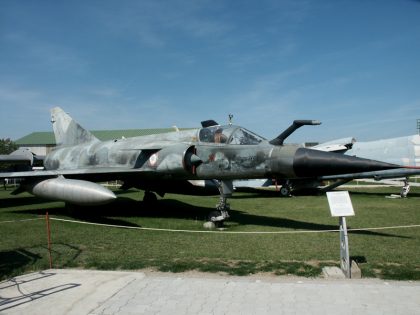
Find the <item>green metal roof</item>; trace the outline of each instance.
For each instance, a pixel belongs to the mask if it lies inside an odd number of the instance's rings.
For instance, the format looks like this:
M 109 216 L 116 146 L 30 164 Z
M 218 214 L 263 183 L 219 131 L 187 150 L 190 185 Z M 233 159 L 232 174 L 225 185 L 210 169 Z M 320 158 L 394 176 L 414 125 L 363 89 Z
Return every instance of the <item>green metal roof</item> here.
M 107 140 L 118 139 L 123 137 L 127 138 L 132 137 L 141 136 L 171 132 L 175 131 L 174 128 L 156 128 L 152 129 L 139 129 L 117 130 L 103 130 L 91 131 L 94 136 L 103 141 Z M 34 132 L 30 134 L 19 139 L 15 141 L 16 144 L 21 146 L 26 145 L 55 145 L 55 138 L 53 132 Z M 179 128 L 179 130 L 185 130 L 192 129 L 194 128 Z
M 21 146 L 22 145 L 55 145 L 55 138 L 53 132 L 34 132 L 30 134 L 19 139 L 15 141 L 16 144 Z

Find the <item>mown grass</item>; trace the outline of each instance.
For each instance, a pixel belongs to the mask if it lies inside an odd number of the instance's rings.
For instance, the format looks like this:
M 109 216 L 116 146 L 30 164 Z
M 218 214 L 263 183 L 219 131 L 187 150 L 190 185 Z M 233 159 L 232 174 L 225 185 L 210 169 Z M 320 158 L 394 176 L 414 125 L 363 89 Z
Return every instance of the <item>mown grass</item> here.
M 179 272 L 193 270 L 241 275 L 263 272 L 268 272 L 279 275 L 290 274 L 313 277 L 319 275 L 324 265 L 339 265 L 339 248 L 338 233 L 266 234 L 250 234 L 198 233 L 134 230 L 51 221 L 53 265 L 57 268 L 84 268 L 114 270 L 133 270 L 151 267 L 163 271 Z M 218 200 L 217 196 L 208 197 L 167 195 L 153 206 L 142 203 L 142 193 L 138 191 L 118 192 L 119 198 L 117 202 L 107 206 L 83 208 L 66 207 L 62 202 L 49 202 L 27 195 L 11 196 L 10 191 L 0 191 L 0 222 L 33 218 L 38 220 L 0 223 L 0 275 L 2 279 L 26 272 L 48 268 L 46 225 L 43 216 L 47 210 L 52 217 L 115 225 L 204 231 L 203 224 L 207 215 L 214 207 Z M 338 219 L 330 216 L 326 196 L 302 196 L 290 198 L 280 198 L 272 194 L 236 193 L 231 200 L 231 219 L 226 224 L 226 231 L 251 232 L 260 231 L 271 232 L 314 231 L 338 229 Z M 358 260 L 364 276 L 398 279 L 420 280 L 420 228 L 350 232 L 350 255 Z M 408 199 L 385 199 L 386 195 L 399 192 L 396 188 L 363 188 L 350 191 L 356 216 L 347 218 L 348 228 L 356 228 L 420 224 L 420 190 L 412 189 Z

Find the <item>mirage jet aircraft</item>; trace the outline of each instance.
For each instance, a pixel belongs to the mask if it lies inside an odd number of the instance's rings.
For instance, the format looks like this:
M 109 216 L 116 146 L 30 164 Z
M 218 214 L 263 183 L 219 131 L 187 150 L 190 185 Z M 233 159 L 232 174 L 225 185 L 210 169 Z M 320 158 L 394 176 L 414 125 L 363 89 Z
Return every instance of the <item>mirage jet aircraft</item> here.
M 321 190 L 324 191 L 334 188 L 351 180 L 356 179 L 373 179 L 377 181 L 391 179 L 398 179 L 405 178 L 405 185 L 408 186 L 408 177 L 420 174 L 420 135 L 413 135 L 411 136 L 385 139 L 366 142 L 359 142 L 352 138 L 348 138 L 335 140 L 313 147 L 313 149 L 338 152 L 351 156 L 355 156 L 363 158 L 374 158 L 384 162 L 397 164 L 405 166 L 405 168 L 384 170 L 369 172 L 365 172 L 354 174 L 347 174 L 336 178 L 333 176 L 325 176 L 324 180 L 330 180 L 339 179 L 335 182 Z
M 397 165 L 333 153 L 320 151 L 284 144 L 284 140 L 298 128 L 304 125 L 316 125 L 320 122 L 307 120 L 296 121 L 275 139 L 269 141 L 246 129 L 235 125 L 220 126 L 210 119 L 201 123 L 203 128 L 171 132 L 164 134 L 117 139 L 109 141 L 101 141 L 87 130 L 83 128 L 61 109 L 57 107 L 51 110 L 51 116 L 57 147 L 44 158 L 45 170 L 1 173 L 0 179 L 15 178 L 22 179 L 17 192 L 27 191 L 37 196 L 80 205 L 94 205 L 107 203 L 116 198 L 115 193 L 96 183 L 111 180 L 120 180 L 124 182 L 123 188 L 135 187 L 146 191 L 145 199 L 155 199 L 154 191 L 162 196 L 167 192 L 187 192 L 185 184 L 190 180 L 217 180 L 220 197 L 216 210 L 209 213 L 209 221 L 222 222 L 229 217 L 227 199 L 233 192 L 233 179 L 284 178 L 290 179 L 301 178 L 316 178 L 322 176 L 382 170 L 398 168 Z
M 408 184 L 408 177 L 420 174 L 420 135 L 413 135 L 411 136 L 385 139 L 366 142 L 358 142 L 355 138 L 351 137 L 333 140 L 311 147 L 311 149 L 338 153 L 362 158 L 373 159 L 388 163 L 398 164 L 404 166 L 404 168 L 391 169 L 374 171 L 322 176 L 317 178 L 303 179 L 299 178 L 293 179 L 269 179 L 263 182 L 259 183 L 259 187 L 274 185 L 272 183 L 281 184 L 279 191 L 282 196 L 290 196 L 291 193 L 320 193 L 329 191 L 354 179 L 373 179 L 377 181 L 391 179 L 404 179 L 405 185 L 402 191 L 405 190 Z M 326 186 L 322 187 L 324 181 L 332 181 Z M 418 183 L 410 183 L 414 186 Z

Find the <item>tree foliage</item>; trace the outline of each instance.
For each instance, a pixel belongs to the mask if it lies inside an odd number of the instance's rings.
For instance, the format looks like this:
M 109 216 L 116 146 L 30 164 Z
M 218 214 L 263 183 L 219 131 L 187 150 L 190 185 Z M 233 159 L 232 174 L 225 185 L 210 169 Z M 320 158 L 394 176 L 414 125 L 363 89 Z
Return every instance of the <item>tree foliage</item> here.
M 9 154 L 18 149 L 18 145 L 15 143 L 9 138 L 3 139 L 5 138 L 1 139 L 0 140 L 0 154 Z

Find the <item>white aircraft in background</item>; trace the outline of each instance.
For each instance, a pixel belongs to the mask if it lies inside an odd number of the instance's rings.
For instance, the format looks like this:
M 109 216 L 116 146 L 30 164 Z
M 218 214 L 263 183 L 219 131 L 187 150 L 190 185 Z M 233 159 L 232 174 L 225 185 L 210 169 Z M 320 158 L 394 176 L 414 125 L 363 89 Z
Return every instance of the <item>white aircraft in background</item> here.
M 238 189 L 247 189 L 261 187 L 275 186 L 282 196 L 290 196 L 292 192 L 307 191 L 314 191 L 323 192 L 331 190 L 354 179 L 363 179 L 369 181 L 381 181 L 387 184 L 398 185 L 404 184 L 401 194 L 407 194 L 409 189 L 407 178 L 414 175 L 420 175 L 420 135 L 412 135 L 410 136 L 394 138 L 365 142 L 359 142 L 353 137 L 344 138 L 330 141 L 311 147 L 313 149 L 329 152 L 341 153 L 345 155 L 377 160 L 404 166 L 409 168 L 403 168 L 387 170 L 340 175 L 323 176 L 322 180 L 312 179 L 269 179 L 265 181 L 246 180 L 234 181 L 234 186 Z M 326 186 L 321 186 L 324 181 L 333 181 Z M 420 186 L 420 183 L 409 183 L 413 186 Z

